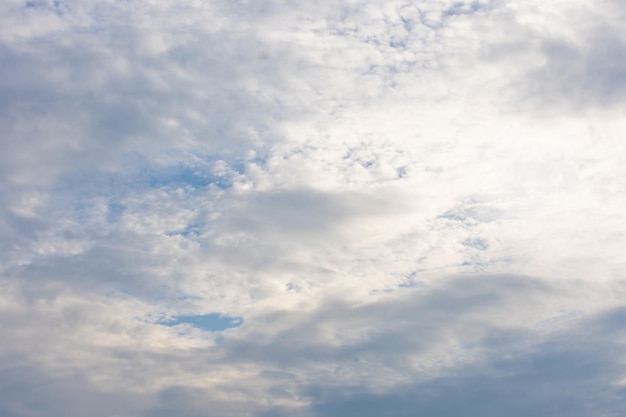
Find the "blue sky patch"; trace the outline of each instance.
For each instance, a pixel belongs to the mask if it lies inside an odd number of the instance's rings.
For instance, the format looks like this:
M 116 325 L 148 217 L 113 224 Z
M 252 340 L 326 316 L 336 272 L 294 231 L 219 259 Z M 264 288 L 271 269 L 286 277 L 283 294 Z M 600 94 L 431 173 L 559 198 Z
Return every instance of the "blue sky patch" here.
M 230 179 L 224 176 L 216 176 L 211 174 L 208 170 L 201 167 L 191 166 L 181 164 L 176 166 L 167 167 L 159 169 L 154 168 L 152 169 L 146 168 L 146 173 L 150 186 L 155 187 L 162 187 L 188 185 L 194 188 L 202 188 L 212 184 L 224 189 L 230 187 Z
M 224 316 L 218 313 L 210 313 L 212 314 L 198 315 L 186 315 L 174 317 L 172 320 L 167 320 L 159 321 L 158 324 L 168 326 L 170 327 L 182 324 L 187 324 L 200 329 L 208 331 L 222 331 L 231 328 L 240 327 L 243 323 L 243 319 L 239 317 Z
M 107 207 L 107 212 L 106 219 L 109 224 L 116 223 L 118 222 L 125 211 L 126 207 L 122 204 L 118 203 L 109 203 Z

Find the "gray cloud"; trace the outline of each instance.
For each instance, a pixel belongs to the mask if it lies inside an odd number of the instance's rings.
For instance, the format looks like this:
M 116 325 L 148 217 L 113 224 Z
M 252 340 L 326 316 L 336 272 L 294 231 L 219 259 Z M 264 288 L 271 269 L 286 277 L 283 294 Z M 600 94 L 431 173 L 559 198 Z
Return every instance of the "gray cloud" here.
M 619 364 L 623 362 L 620 346 L 619 335 L 624 329 L 624 309 L 618 309 L 585 321 L 582 325 L 557 336 L 550 337 L 531 350 L 511 355 L 506 348 L 494 350 L 488 359 L 478 365 L 456 370 L 453 376 L 397 387 L 385 394 L 364 392 L 360 387 L 352 387 L 327 389 L 321 386 L 310 390 L 309 394 L 313 400 L 314 415 L 325 416 L 399 416 L 428 415 L 453 416 L 465 413 L 474 415 L 493 416 L 507 415 L 518 416 L 528 415 L 545 416 L 561 415 L 584 416 L 595 413 L 610 416 L 618 416 L 625 405 L 624 398 L 625 388 L 620 384 L 624 369 Z M 512 343 L 520 343 L 519 334 L 511 334 Z
M 544 280 L 515 276 L 478 276 L 471 280 L 458 277 L 434 288 L 415 289 L 357 306 L 340 301 L 329 301 L 310 311 L 278 311 L 243 324 L 244 333 L 224 340 L 219 346 L 191 350 L 191 355 L 178 349 L 156 352 L 144 349 L 91 348 L 98 360 L 86 375 L 80 368 L 43 371 L 35 367 L 7 367 L 1 373 L 4 414 L 11 415 L 52 415 L 78 415 L 96 406 L 105 415 L 125 415 L 160 416 L 175 412 L 183 416 L 210 415 L 283 416 L 385 415 L 398 416 L 434 413 L 453 416 L 462 411 L 496 416 L 506 412 L 520 416 L 530 412 L 541 417 L 561 413 L 577 416 L 595 412 L 618 416 L 623 404 L 621 336 L 624 328 L 625 309 L 619 307 L 573 320 L 563 318 L 545 333 L 538 330 L 541 323 L 530 318 L 540 305 L 570 301 L 570 305 L 578 305 L 577 293 L 589 293 L 594 287 L 546 284 Z M 147 381 L 191 372 L 188 384 L 169 384 L 155 393 L 141 388 Z M 120 390 L 117 382 L 107 388 L 92 383 L 97 376 L 135 383 L 131 391 Z M 64 324 L 80 327 L 81 314 L 63 318 Z M 246 375 L 226 377 L 235 368 L 250 368 Z M 16 364 L 28 358 L 28 351 L 13 354 Z M 192 385 L 197 378 L 208 378 L 202 386 Z M 416 369 L 416 360 L 425 362 Z
M 543 116 L 556 116 L 565 111 L 578 112 L 620 106 L 624 98 L 624 71 L 626 64 L 624 57 L 626 34 L 616 22 L 624 13 L 623 7 L 616 2 L 610 1 L 585 6 L 573 5 L 563 8 L 560 13 L 544 13 L 529 10 L 522 21 L 517 14 L 502 12 L 504 20 L 488 24 L 481 48 L 481 54 L 487 64 L 509 66 L 509 74 L 502 85 L 498 79 L 492 80 L 500 89 L 505 100 L 511 100 L 508 105 L 523 106 L 524 111 Z M 497 33 L 505 30 L 507 36 L 493 36 Z
M 576 110 L 581 110 L 598 106 L 608 106 L 621 103 L 624 99 L 624 76 L 626 68 L 625 52 L 626 46 L 620 34 L 608 32 L 598 24 L 597 33 L 587 33 L 582 35 L 583 41 L 582 45 L 572 45 L 563 40 L 544 40 L 541 45 L 541 51 L 545 57 L 545 64 L 530 73 L 528 77 L 528 93 L 550 105 L 566 106 Z
M 254 337 L 240 344 L 233 341 L 232 353 L 244 357 L 250 356 L 259 361 L 279 361 L 273 365 L 279 368 L 295 366 L 302 361 L 316 363 L 352 361 L 364 356 L 367 363 L 390 367 L 401 371 L 407 355 L 423 353 L 452 335 L 460 346 L 494 335 L 493 340 L 505 340 L 495 336 L 501 331 L 481 318 L 504 307 L 523 312 L 548 293 L 555 291 L 540 280 L 512 276 L 484 277 L 453 280 L 444 285 L 433 289 L 413 289 L 396 297 L 354 305 L 328 300 L 312 312 L 277 311 L 266 317 L 257 317 L 258 321 L 247 324 Z M 268 326 L 264 323 L 273 323 L 273 328 L 285 329 L 268 335 L 262 330 Z
M 95 416 L 134 415 L 151 404 L 151 399 L 141 394 L 120 391 L 106 392 L 97 390 L 85 379 L 76 375 L 68 375 L 61 377 L 50 376 L 33 367 L 19 366 L 4 367 L 0 374 L 0 416 L 5 417 L 21 417 L 46 415 L 75 417 L 82 416 L 86 413 Z

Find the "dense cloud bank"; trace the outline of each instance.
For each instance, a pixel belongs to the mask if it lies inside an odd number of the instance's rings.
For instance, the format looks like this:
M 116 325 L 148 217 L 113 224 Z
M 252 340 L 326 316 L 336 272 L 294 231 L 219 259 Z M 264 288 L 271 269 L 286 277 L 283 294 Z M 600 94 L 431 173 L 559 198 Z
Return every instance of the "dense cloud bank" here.
M 0 9 L 0 417 L 123 416 L 440 416 L 618 416 L 624 408 L 624 248 L 626 244 L 625 92 L 626 7 L 617 1 L 320 1 L 29 1 L 6 0 Z

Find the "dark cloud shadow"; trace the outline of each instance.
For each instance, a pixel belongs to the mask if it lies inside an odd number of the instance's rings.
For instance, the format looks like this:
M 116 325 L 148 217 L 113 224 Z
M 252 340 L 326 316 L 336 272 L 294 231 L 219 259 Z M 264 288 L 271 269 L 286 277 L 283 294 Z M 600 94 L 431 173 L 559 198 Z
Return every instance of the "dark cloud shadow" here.
M 492 355 L 478 365 L 455 370 L 455 375 L 397 387 L 384 394 L 366 392 L 360 387 L 313 387 L 308 390 L 315 416 L 358 416 L 362 417 L 377 416 L 399 417 L 412 416 L 453 416 L 466 415 L 490 417 L 503 416 L 535 416 L 540 417 L 563 416 L 580 417 L 592 415 L 619 416 L 626 407 L 626 388 L 622 383 L 624 375 L 623 344 L 618 341 L 626 328 L 626 309 L 618 309 L 587 320 L 568 332 L 550 337 L 529 351 L 511 355 L 509 349 L 493 350 Z

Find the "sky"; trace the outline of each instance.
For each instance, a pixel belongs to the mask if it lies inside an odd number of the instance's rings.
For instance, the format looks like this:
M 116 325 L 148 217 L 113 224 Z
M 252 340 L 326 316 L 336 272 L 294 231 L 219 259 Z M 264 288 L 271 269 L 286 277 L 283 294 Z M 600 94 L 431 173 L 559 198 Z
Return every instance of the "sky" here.
M 0 417 L 412 417 L 419 416 L 620 417 L 626 407 L 626 5 L 618 0 L 316 0 L 3 0 L 0 4 Z

